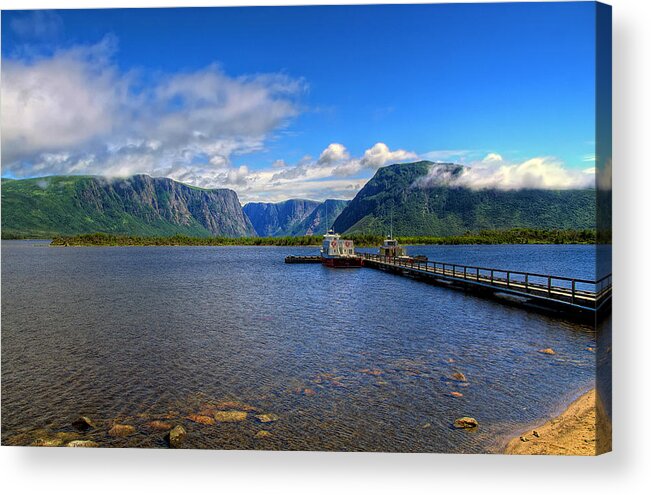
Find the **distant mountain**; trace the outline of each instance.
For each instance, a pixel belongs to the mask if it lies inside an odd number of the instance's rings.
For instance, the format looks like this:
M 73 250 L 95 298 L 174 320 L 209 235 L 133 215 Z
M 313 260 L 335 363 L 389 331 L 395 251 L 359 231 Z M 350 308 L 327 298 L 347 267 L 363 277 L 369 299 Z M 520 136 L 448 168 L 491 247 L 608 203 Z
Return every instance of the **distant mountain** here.
M 289 232 L 289 235 L 299 236 L 306 235 L 322 235 L 326 233 L 328 229 L 350 201 L 342 200 L 329 199 L 321 203 L 314 209 L 310 215 L 301 222 L 292 227 Z M 330 225 L 326 225 L 326 219 L 328 224 Z
M 564 190 L 560 191 L 531 189 L 505 191 L 492 189 L 473 190 L 468 188 L 452 186 L 454 177 L 463 172 L 463 166 L 454 164 L 436 164 L 438 172 L 449 180 L 425 182 L 435 163 L 424 161 L 415 163 L 397 164 L 380 168 L 339 215 L 333 226 L 337 232 L 387 234 L 393 222 L 393 235 L 426 235 L 439 236 L 458 235 L 468 231 L 478 231 L 492 229 L 529 228 L 552 229 L 582 229 L 595 228 L 596 218 L 596 196 L 594 190 Z
M 238 237 L 255 235 L 253 227 L 243 212 L 236 193 L 228 189 L 202 189 L 186 185 L 167 178 L 154 178 L 144 175 L 137 175 L 124 179 L 108 179 L 90 176 L 56 176 L 19 180 L 2 179 L 2 237 L 51 237 L 55 235 L 69 235 L 98 232 L 145 236 L 182 234 L 194 236 L 217 236 Z
M 248 203 L 242 208 L 251 221 L 258 235 L 268 237 L 315 235 L 320 235 L 326 233 L 326 213 L 330 226 L 349 201 L 344 200 L 335 200 L 329 199 L 323 202 L 300 199 L 292 199 L 277 203 Z
M 243 207 L 243 210 L 250 220 L 258 236 L 266 237 L 283 236 L 292 235 L 291 232 L 294 227 L 305 220 L 317 207 L 320 203 L 316 201 L 301 199 L 292 199 L 277 203 L 258 203 L 254 202 L 248 203 Z

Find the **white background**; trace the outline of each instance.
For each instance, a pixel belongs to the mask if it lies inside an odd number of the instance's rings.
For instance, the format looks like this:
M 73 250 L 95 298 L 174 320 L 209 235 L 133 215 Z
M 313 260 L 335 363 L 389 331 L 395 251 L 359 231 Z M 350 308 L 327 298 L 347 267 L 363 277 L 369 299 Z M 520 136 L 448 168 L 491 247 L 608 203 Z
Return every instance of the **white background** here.
M 651 196 L 650 163 L 645 146 L 651 146 L 650 110 L 651 4 L 648 0 L 610 0 L 613 6 L 614 82 L 614 318 L 614 453 L 595 458 L 480 456 L 476 455 L 296 453 L 95 449 L 0 448 L 0 482 L 5 493 L 144 492 L 204 494 L 218 492 L 253 493 L 398 493 L 415 492 L 563 494 L 570 493 L 651 493 L 651 444 L 650 363 L 651 339 L 649 284 L 651 278 L 649 258 L 650 235 L 649 200 Z M 186 4 L 177 0 L 87 1 L 18 1 L 0 0 L 0 8 L 52 8 L 214 5 L 218 2 L 195 0 Z M 263 5 L 320 3 L 313 1 L 253 1 L 239 0 L 221 5 Z M 358 0 L 354 3 L 383 3 Z M 348 3 L 331 0 L 323 3 Z

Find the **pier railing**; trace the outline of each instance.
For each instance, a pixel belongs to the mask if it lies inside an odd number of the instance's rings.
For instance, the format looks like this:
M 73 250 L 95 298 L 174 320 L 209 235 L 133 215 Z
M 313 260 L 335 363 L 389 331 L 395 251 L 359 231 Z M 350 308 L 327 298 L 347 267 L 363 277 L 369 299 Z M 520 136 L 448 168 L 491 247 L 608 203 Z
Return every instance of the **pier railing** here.
M 450 280 L 489 286 L 511 292 L 526 294 L 539 298 L 551 299 L 574 305 L 592 309 L 598 309 L 602 303 L 610 298 L 612 291 L 612 274 L 607 275 L 597 280 L 591 280 L 511 270 L 505 270 L 435 261 L 425 261 L 409 258 L 390 257 L 366 253 L 361 255 L 367 261 L 420 273 L 438 276 Z

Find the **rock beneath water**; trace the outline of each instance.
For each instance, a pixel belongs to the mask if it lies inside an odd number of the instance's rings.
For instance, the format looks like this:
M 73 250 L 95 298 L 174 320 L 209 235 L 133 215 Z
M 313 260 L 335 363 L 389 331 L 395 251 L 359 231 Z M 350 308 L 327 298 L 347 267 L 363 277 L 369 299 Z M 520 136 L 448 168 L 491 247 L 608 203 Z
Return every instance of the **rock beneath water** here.
M 64 443 L 79 439 L 79 434 L 71 432 L 56 432 L 55 437 L 59 439 Z
M 256 439 L 261 439 L 268 438 L 272 436 L 272 433 L 268 431 L 264 430 L 261 430 L 257 432 L 255 436 Z
M 478 421 L 475 419 L 471 417 L 460 417 L 462 418 L 457 418 L 454 422 L 454 427 L 460 429 L 462 428 L 467 429 L 476 428 L 478 425 Z
M 454 373 L 451 376 L 452 379 L 461 382 L 467 382 L 467 380 L 466 376 L 462 373 L 458 371 Z
M 67 447 L 86 448 L 94 448 L 99 447 L 99 444 L 93 441 L 89 440 L 73 440 L 67 444 Z
M 306 388 L 302 390 L 302 394 L 306 396 L 315 396 L 317 392 L 310 388 Z
M 377 369 L 370 369 L 364 368 L 366 369 L 359 369 L 358 372 L 365 374 L 367 374 L 373 376 L 379 376 L 383 374 L 383 372 L 381 370 Z
M 263 414 L 259 414 L 255 416 L 257 420 L 263 423 L 267 423 L 274 422 L 280 419 L 276 414 L 270 413 L 267 413 Z
M 254 412 L 258 410 L 255 407 L 245 403 L 239 401 L 229 400 L 217 402 L 211 405 L 211 408 L 214 409 L 226 411 L 239 411 Z
M 454 397 L 463 397 L 463 394 L 459 392 L 453 391 L 454 392 L 450 392 L 450 395 Z
M 31 443 L 31 446 L 46 447 L 58 447 L 63 445 L 64 441 L 59 438 L 38 438 Z
M 214 425 L 215 423 L 215 419 L 211 417 L 206 415 L 194 414 L 190 414 L 187 418 L 191 421 L 202 424 L 209 425 Z
M 149 422 L 145 425 L 151 428 L 157 430 L 166 431 L 172 429 L 173 425 L 170 423 L 158 420 L 154 420 L 154 421 Z
M 214 419 L 219 422 L 238 422 L 246 420 L 248 413 L 244 411 L 216 411 L 214 414 Z
M 115 424 L 108 432 L 110 436 L 117 437 L 123 437 L 132 435 L 136 432 L 136 428 L 131 425 Z
M 187 431 L 184 427 L 180 425 L 176 425 L 168 434 L 168 442 L 171 448 L 181 448 L 184 442 L 187 435 Z
M 593 352 L 596 350 L 592 347 L 587 347 L 586 350 L 592 352 Z
M 92 428 L 95 428 L 96 426 L 93 421 L 89 418 L 85 416 L 81 416 L 71 423 L 73 427 L 80 431 L 86 431 Z
M 554 355 L 556 354 L 554 350 L 550 348 L 544 348 L 546 349 L 541 349 L 537 352 L 549 355 Z

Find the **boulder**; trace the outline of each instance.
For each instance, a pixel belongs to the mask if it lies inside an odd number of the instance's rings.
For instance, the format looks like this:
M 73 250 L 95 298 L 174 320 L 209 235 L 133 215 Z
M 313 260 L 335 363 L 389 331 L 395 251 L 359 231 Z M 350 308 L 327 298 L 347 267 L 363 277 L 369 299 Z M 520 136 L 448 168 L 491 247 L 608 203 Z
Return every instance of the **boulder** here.
M 170 423 L 158 420 L 153 420 L 155 421 L 147 422 L 146 426 L 155 430 L 159 430 L 164 431 L 172 429 L 173 425 Z
M 168 442 L 171 448 L 181 448 L 185 440 L 187 435 L 187 431 L 184 427 L 180 425 L 176 425 L 168 434 Z
M 461 382 L 467 382 L 467 380 L 466 376 L 462 373 L 458 371 L 454 373 L 451 376 L 452 379 Z
M 93 441 L 89 440 L 73 440 L 67 444 L 67 447 L 80 448 L 92 448 L 99 447 L 99 444 Z
M 259 414 L 254 417 L 259 421 L 263 423 L 267 423 L 274 422 L 280 419 L 276 414 L 272 413 L 267 413 L 263 414 Z
M 53 438 L 41 437 L 43 438 L 38 438 L 31 443 L 31 446 L 46 447 L 58 447 L 63 445 L 64 441 L 59 438 Z
M 214 419 L 219 422 L 238 422 L 246 420 L 248 413 L 244 411 L 216 411 L 214 414 Z
M 463 397 L 463 394 L 459 392 L 453 391 L 454 392 L 450 392 L 450 395 L 454 397 Z
M 136 428 L 131 425 L 115 424 L 108 432 L 110 436 L 117 437 L 123 437 L 132 435 L 136 432 Z
M 206 415 L 195 414 L 191 414 L 186 417 L 190 420 L 194 422 L 207 425 L 211 425 L 215 424 L 215 419 L 211 417 Z
M 540 436 L 539 432 L 535 430 L 534 429 L 532 433 L 534 437 L 539 438 Z
M 92 428 L 95 428 L 96 426 L 93 421 L 89 418 L 85 416 L 81 416 L 71 423 L 73 427 L 80 431 L 86 431 Z
M 272 436 L 271 432 L 265 430 L 261 430 L 257 432 L 255 436 L 256 439 L 262 439 L 267 438 Z
M 554 350 L 550 348 L 544 348 L 546 349 L 541 349 L 537 352 L 549 355 L 554 355 L 556 354 Z
M 455 419 L 453 424 L 455 428 L 462 429 L 467 429 L 476 428 L 478 425 L 478 421 L 471 417 L 462 417 Z

